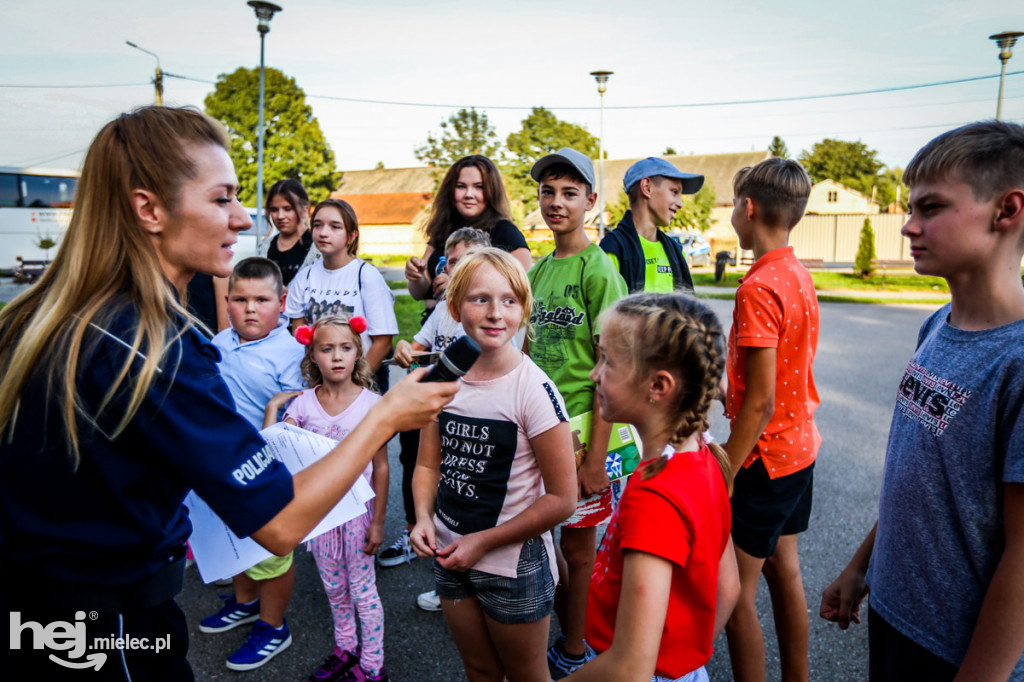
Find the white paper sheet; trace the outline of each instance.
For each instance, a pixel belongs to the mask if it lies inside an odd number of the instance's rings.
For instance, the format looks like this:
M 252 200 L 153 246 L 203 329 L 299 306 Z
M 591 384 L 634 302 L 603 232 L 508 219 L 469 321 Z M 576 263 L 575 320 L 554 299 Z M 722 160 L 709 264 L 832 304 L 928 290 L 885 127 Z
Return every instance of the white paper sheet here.
M 206 583 L 232 577 L 273 555 L 250 538 L 238 538 L 220 518 L 194 491 L 190 491 L 184 502 L 189 511 L 193 529 L 189 542 L 202 580 Z M 284 463 L 290 472 L 294 474 L 321 458 L 337 445 L 336 441 L 285 423 L 279 423 L 261 431 L 272 455 Z M 309 540 L 366 512 L 366 503 L 376 497 L 373 490 L 361 474 L 351 489 L 305 539 Z

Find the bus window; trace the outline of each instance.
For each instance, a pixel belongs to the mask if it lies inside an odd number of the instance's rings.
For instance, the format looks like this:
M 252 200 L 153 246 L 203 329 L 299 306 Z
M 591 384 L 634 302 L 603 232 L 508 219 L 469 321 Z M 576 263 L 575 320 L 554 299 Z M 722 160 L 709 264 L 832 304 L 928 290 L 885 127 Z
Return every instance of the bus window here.
M 8 173 L 0 173 L 0 207 L 15 207 L 19 206 L 19 196 L 17 175 Z
M 66 208 L 72 205 L 76 181 L 72 178 L 49 176 L 22 175 L 23 206 L 30 207 L 43 207 Z

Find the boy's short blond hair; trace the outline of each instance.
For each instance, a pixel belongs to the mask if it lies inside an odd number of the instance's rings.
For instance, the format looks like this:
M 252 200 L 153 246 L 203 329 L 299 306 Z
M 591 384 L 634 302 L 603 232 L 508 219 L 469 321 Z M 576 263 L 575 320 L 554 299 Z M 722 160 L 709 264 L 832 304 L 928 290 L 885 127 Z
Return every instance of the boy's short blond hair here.
M 472 276 L 481 265 L 490 264 L 507 279 L 514 294 L 523 307 L 523 319 L 520 326 L 529 320 L 533 302 L 530 284 L 522 265 L 508 253 L 498 248 L 488 247 L 475 252 L 462 259 L 452 275 L 446 294 L 450 314 L 457 320 L 461 320 L 459 309 L 467 297 Z
M 446 256 L 453 248 L 459 244 L 464 244 L 467 248 L 475 246 L 481 248 L 491 247 L 491 242 L 489 236 L 483 231 L 470 227 L 463 227 L 450 234 L 445 243 L 444 251 Z
M 792 229 L 804 214 L 811 189 L 811 181 L 805 169 L 795 159 L 769 158 L 754 166 L 741 169 L 734 178 L 734 197 L 739 198 L 750 198 L 756 202 L 764 221 L 769 224 Z
M 991 120 L 968 124 L 939 135 L 918 151 L 904 172 L 903 179 L 908 186 L 945 179 L 955 179 L 969 185 L 977 200 L 988 200 L 1003 192 L 1024 187 L 1024 127 L 1018 124 Z

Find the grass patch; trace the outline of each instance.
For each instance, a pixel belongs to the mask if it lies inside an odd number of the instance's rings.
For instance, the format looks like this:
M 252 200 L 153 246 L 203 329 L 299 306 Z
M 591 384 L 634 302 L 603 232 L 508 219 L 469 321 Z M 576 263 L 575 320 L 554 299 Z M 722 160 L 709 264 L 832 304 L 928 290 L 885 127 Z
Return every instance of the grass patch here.
M 879 270 L 867 278 L 862 278 L 856 274 L 827 271 L 816 271 L 811 273 L 817 289 L 822 290 L 888 291 L 907 292 L 915 292 L 928 291 L 949 293 L 948 284 L 944 279 L 937 277 L 929 277 L 918 275 L 912 271 L 901 270 L 882 274 Z
M 691 276 L 695 286 L 716 286 L 724 289 L 729 288 L 736 288 L 738 285 L 738 281 L 746 272 L 727 271 L 722 282 L 717 283 L 715 282 L 713 273 L 700 273 L 691 271 Z
M 408 287 L 408 281 L 403 279 L 401 280 L 385 280 L 387 285 L 391 290 L 404 289 Z
M 421 315 L 424 308 L 424 302 L 416 300 L 407 295 L 400 295 L 395 297 L 395 312 L 399 328 L 399 332 L 394 341 L 401 339 L 411 342 L 414 336 L 419 330 L 421 326 Z
M 412 255 L 392 254 L 380 255 L 366 256 L 360 255 L 359 257 L 375 266 L 402 267 Z

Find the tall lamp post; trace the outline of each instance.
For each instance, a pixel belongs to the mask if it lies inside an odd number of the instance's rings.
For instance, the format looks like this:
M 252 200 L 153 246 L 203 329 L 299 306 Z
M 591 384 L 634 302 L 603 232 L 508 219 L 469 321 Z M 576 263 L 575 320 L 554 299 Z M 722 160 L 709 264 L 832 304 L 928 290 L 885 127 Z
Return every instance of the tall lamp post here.
M 605 221 L 604 170 L 603 135 L 603 114 L 604 110 L 603 101 L 604 94 L 606 91 L 606 84 L 613 71 L 598 70 L 590 73 L 595 79 L 597 83 L 600 101 L 599 146 L 599 174 L 598 197 L 599 219 L 599 239 L 603 239 L 605 232 Z
M 1008 31 L 989 36 L 989 39 L 996 41 L 1000 49 L 999 58 L 1001 62 L 1001 68 L 997 104 L 996 120 L 1001 120 L 1001 111 L 1006 64 L 1012 56 L 1012 49 L 1018 38 L 1024 34 L 1021 32 Z
M 264 49 L 265 35 L 270 31 L 270 22 L 276 12 L 282 11 L 281 7 L 275 4 L 258 0 L 249 0 L 248 5 L 254 9 L 258 22 L 258 31 L 260 35 L 260 45 L 259 94 L 257 168 L 256 235 L 258 245 L 262 237 L 263 229 L 263 179 L 264 131 Z
M 160 65 L 160 61 L 158 55 L 150 51 L 145 49 L 130 41 L 125 41 L 127 45 L 145 53 L 155 58 L 157 62 L 155 74 L 153 81 L 155 88 L 155 103 L 158 107 L 163 105 L 163 72 Z

